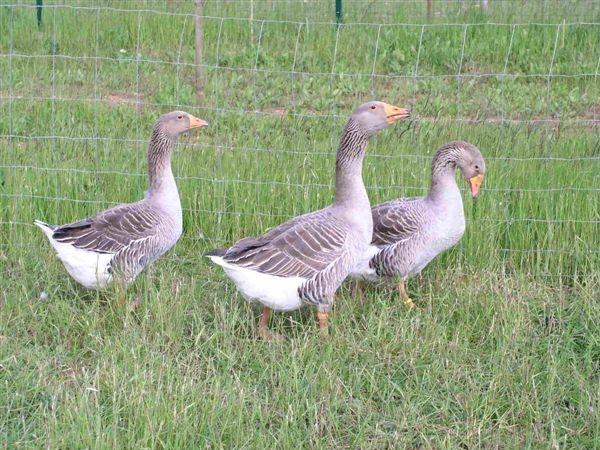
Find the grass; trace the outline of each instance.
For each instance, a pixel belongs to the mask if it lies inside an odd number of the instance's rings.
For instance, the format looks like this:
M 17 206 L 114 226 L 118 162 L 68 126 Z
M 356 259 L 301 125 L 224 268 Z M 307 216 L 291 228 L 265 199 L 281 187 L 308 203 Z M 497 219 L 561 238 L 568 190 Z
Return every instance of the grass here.
M 134 11 L 141 8 L 165 12 L 157 2 L 107 2 L 108 7 L 134 10 L 49 8 L 38 31 L 32 5 L 0 6 L 0 58 L 0 448 L 306 448 L 590 448 L 599 447 L 600 315 L 599 141 L 597 128 L 600 27 L 573 22 L 600 22 L 600 9 L 592 2 L 491 2 L 488 11 L 467 2 L 438 2 L 430 23 L 423 3 L 345 2 L 346 27 L 331 26 L 330 2 L 257 2 L 206 2 L 204 24 L 206 107 L 194 107 L 193 29 L 190 3 L 174 2 L 173 15 Z M 489 167 L 481 196 L 475 204 L 465 196 L 468 229 L 460 244 L 430 265 L 408 288 L 420 309 L 407 312 L 395 293 L 372 288 L 361 301 L 345 285 L 337 298 L 329 340 L 319 338 L 311 310 L 276 315 L 271 326 L 290 339 L 278 344 L 263 343 L 255 336 L 258 311 L 241 300 L 223 274 L 200 256 L 207 250 L 259 232 L 294 215 L 328 205 L 332 195 L 332 168 L 339 132 L 353 107 L 371 97 L 411 106 L 421 120 L 388 129 L 371 142 L 364 172 L 372 202 L 426 192 L 431 155 L 439 145 L 459 137 L 480 146 Z M 146 139 L 157 115 L 180 107 L 207 119 L 212 127 L 184 138 L 173 159 L 184 208 L 184 235 L 178 245 L 131 286 L 130 295 L 143 301 L 135 312 L 118 307 L 112 293 L 88 293 L 71 281 L 32 222 L 36 217 L 55 224 L 78 219 L 109 205 L 139 199 L 144 192 Z M 415 26 L 381 26 L 403 21 Z

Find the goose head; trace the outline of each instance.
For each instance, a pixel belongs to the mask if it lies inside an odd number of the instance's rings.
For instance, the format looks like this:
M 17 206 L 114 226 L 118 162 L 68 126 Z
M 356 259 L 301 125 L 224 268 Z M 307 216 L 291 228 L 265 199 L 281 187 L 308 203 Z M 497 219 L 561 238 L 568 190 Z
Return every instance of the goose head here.
M 457 165 L 465 179 L 469 183 L 472 197 L 476 198 L 483 180 L 485 172 L 485 161 L 479 149 L 475 146 L 467 142 L 459 141 L 455 144 L 459 152 L 459 156 L 457 160 Z
M 156 125 L 161 131 L 172 139 L 176 139 L 180 134 L 195 128 L 202 128 L 208 126 L 208 123 L 204 120 L 196 117 L 184 111 L 172 111 L 172 112 L 162 115 L 158 120 Z
M 351 119 L 360 126 L 367 136 L 370 136 L 376 132 L 387 127 L 394 122 L 404 119 L 410 116 L 410 110 L 395 106 L 379 101 L 370 101 L 359 106 L 352 114 Z

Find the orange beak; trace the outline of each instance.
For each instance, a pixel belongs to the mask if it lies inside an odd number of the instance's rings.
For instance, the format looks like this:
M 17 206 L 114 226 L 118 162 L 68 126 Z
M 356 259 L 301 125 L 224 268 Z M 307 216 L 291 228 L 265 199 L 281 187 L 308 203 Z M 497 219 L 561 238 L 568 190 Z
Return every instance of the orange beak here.
M 406 118 L 410 116 L 410 110 L 387 104 L 384 104 L 384 109 L 386 116 L 386 118 L 389 125 L 395 122 Z
M 483 181 L 484 175 L 480 174 L 470 178 L 469 180 L 471 191 L 472 198 L 476 198 L 478 194 L 479 190 L 480 187 Z
M 208 126 L 208 124 L 205 120 L 201 119 L 198 118 L 190 114 L 189 115 L 190 125 L 190 129 L 198 128 L 202 128 Z

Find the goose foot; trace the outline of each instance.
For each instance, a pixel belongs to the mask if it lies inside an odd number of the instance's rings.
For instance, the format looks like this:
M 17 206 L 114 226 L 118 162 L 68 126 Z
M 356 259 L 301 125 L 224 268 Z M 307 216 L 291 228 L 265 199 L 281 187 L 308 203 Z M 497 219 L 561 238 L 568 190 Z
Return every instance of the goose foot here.
M 317 314 L 317 319 L 319 323 L 320 332 L 325 336 L 329 336 L 328 327 L 328 314 L 330 313 L 325 312 L 317 311 L 316 316 Z
M 268 329 L 268 325 L 271 309 L 265 306 L 261 315 L 258 333 L 260 337 L 266 341 L 280 341 L 284 339 L 284 337 L 278 333 L 272 332 Z
M 260 329 L 259 327 L 259 331 L 258 333 L 261 339 L 262 339 L 268 342 L 274 341 L 279 342 L 285 340 L 284 336 L 278 333 L 270 331 L 267 329 Z
M 410 309 L 416 308 L 416 306 L 412 299 L 409 297 L 407 297 L 407 298 L 403 300 L 403 304 L 409 308 Z
M 405 282 L 404 281 L 400 281 L 398 285 L 398 290 L 400 294 L 401 299 L 404 305 L 411 309 L 416 307 L 415 303 L 413 301 L 409 296 L 406 290 Z

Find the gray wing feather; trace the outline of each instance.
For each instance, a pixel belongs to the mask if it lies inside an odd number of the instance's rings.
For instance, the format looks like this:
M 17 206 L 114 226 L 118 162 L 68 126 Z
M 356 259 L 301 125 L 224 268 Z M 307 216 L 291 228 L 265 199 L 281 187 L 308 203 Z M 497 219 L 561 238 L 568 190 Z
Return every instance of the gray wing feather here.
M 103 253 L 116 253 L 128 247 L 137 241 L 144 240 L 157 234 L 162 219 L 149 208 L 138 202 L 138 203 L 119 205 L 89 218 L 73 223 L 61 226 L 54 230 L 53 237 L 56 241 L 70 244 L 78 248 Z
M 53 237 L 56 241 L 70 244 L 75 247 L 100 253 L 115 254 L 110 263 L 110 271 L 130 282 L 149 264 L 170 248 L 176 240 L 167 239 L 168 235 L 167 229 L 170 223 L 168 217 L 163 216 L 159 211 L 142 201 L 136 203 L 119 205 L 89 218 L 70 224 L 59 227 L 54 230 Z
M 423 198 L 402 198 L 380 204 L 372 208 L 372 213 L 374 228 L 373 233 L 372 244 L 378 246 L 385 246 L 409 239 L 415 235 L 422 227 L 425 220 L 422 205 Z
M 227 251 L 223 257 L 226 262 L 236 265 L 272 275 L 287 277 L 313 277 L 333 264 L 347 252 L 346 240 L 348 235 L 347 225 L 328 212 L 320 211 L 316 213 L 305 215 L 287 222 L 257 238 L 246 238 L 239 241 Z
M 157 235 L 149 236 L 133 242 L 116 253 L 111 263 L 111 269 L 121 276 L 125 277 L 127 282 L 131 282 L 142 270 L 159 257 L 163 252 Z
M 379 276 L 393 277 L 405 271 L 407 266 L 411 264 L 415 247 L 419 245 L 421 236 L 426 223 L 426 217 L 423 198 L 404 198 L 390 201 L 376 206 L 372 208 L 374 230 L 372 244 L 382 249 L 371 260 L 369 264 Z

